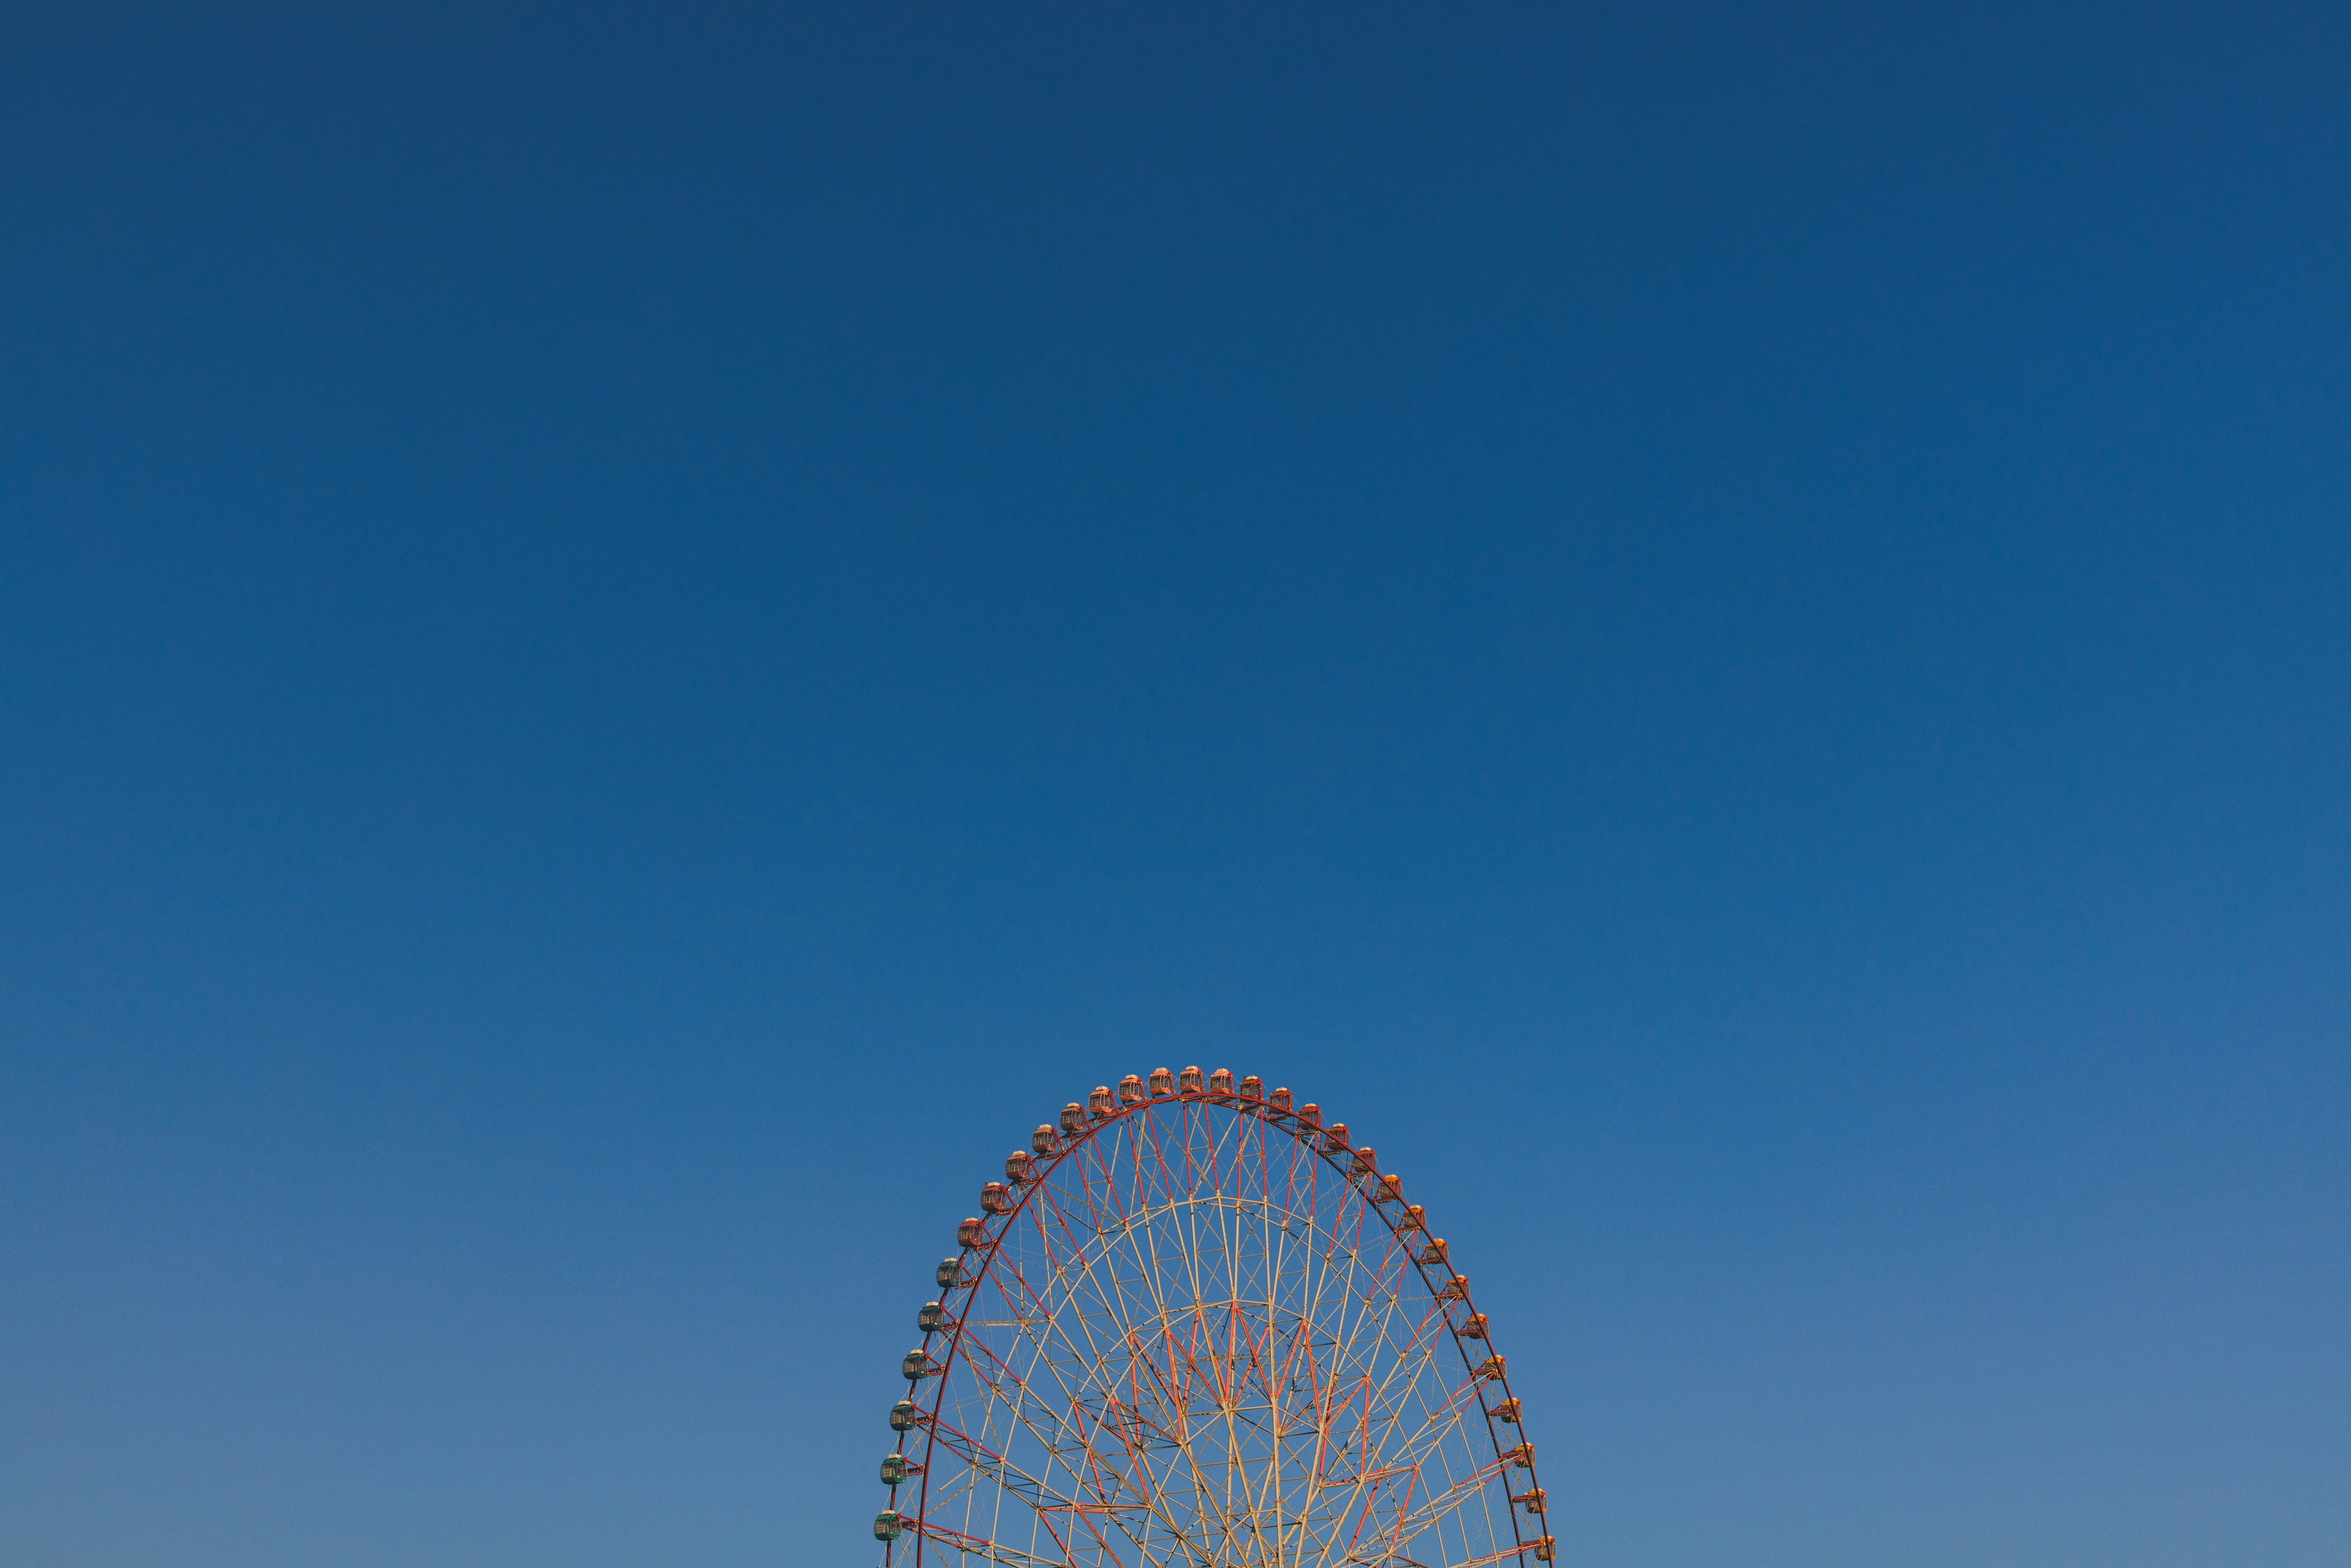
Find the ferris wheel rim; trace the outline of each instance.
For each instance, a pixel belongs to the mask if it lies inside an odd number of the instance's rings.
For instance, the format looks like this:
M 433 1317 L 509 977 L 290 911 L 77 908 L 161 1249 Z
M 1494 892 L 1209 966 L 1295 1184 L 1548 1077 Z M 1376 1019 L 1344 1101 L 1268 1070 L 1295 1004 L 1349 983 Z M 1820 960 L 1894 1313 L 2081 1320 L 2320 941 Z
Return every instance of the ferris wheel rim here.
M 965 1243 L 958 1233 L 956 1289 L 974 1303 L 1004 1240 L 1046 1188 L 1046 1178 L 1102 1134 L 1165 1109 L 1196 1107 L 1227 1112 L 1288 1134 L 1337 1176 L 1357 1209 L 1377 1218 L 1428 1291 L 1468 1376 L 1468 1387 L 1490 1379 L 1512 1411 L 1520 1407 L 1485 1314 L 1474 1312 L 1465 1289 L 1456 1299 L 1438 1291 L 1424 1253 L 1406 1243 L 1400 1177 L 1377 1170 L 1374 1148 L 1353 1141 L 1344 1124 L 1324 1124 L 1311 1104 L 1290 1108 L 1265 1096 L 1182 1088 L 1115 1101 L 1106 1112 L 1084 1108 L 1076 1129 L 1061 1128 L 1024 1180 L 997 1184 L 1012 1201 L 1001 1207 L 982 1207 L 979 1241 Z M 939 1411 L 951 1376 L 965 1355 L 967 1311 L 946 1315 L 946 1352 L 934 1363 L 926 1358 L 936 1330 L 925 1329 L 922 1351 L 927 1361 L 921 1379 L 934 1382 L 926 1411 L 916 1397 L 914 1421 L 924 1431 L 924 1456 L 913 1513 L 896 1515 L 914 1540 L 913 1564 L 923 1568 L 925 1544 L 941 1534 L 956 1537 L 949 1549 L 1022 1568 L 1055 1568 L 1075 1559 L 1065 1545 L 1062 1559 L 1039 1558 L 927 1522 L 928 1494 L 939 1443 Z M 1540 1535 L 1531 1541 L 1519 1523 L 1519 1497 L 1510 1496 L 1505 1470 L 1515 1461 L 1534 1498 L 1544 1498 L 1529 1439 L 1507 1448 L 1501 1442 L 1494 1408 L 1480 1393 L 1478 1399 L 1497 1477 L 1504 1479 L 1504 1514 L 1510 1521 L 1512 1545 L 1453 1568 L 1524 1561 L 1541 1546 L 1555 1549 L 1546 1516 Z M 1487 1363 L 1473 1364 L 1468 1343 L 1474 1336 L 1487 1348 Z M 1448 1286 L 1463 1279 L 1441 1253 Z M 1424 1211 L 1416 1209 L 1417 1230 L 1433 1239 Z M 895 1541 L 887 1541 L 884 1566 L 895 1562 Z M 974 1253 L 981 1254 L 977 1268 L 966 1275 Z M 1458 1321 L 1451 1308 L 1457 1300 L 1463 1312 Z M 1474 1322 L 1474 1335 L 1461 1332 Z

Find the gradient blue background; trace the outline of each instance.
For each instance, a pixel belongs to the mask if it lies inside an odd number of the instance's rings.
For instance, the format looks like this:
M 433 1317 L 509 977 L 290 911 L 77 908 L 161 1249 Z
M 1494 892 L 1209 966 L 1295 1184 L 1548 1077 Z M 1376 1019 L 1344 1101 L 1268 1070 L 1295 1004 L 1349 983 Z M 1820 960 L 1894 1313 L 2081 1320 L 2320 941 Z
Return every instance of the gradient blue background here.
M 15 5 L 0 47 L 0 1559 L 17 1568 L 869 1563 L 885 1409 L 932 1265 L 1006 1150 L 1071 1095 L 1159 1063 L 1258 1071 L 1351 1121 L 1439 1217 L 1514 1362 L 1574 1564 L 2341 1565 L 2351 1526 L 2351 27 L 2341 6 L 1442 6 L 245 7 Z

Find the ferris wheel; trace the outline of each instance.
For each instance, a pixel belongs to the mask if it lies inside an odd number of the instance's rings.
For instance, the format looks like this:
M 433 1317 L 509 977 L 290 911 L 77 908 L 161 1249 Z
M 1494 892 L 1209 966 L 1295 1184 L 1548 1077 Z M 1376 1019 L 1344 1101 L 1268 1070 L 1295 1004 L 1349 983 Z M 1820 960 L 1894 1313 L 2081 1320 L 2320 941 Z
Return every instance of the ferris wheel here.
M 959 1252 L 937 1265 L 938 1295 L 916 1314 L 923 1341 L 901 1364 L 910 1390 L 889 1414 L 899 1446 L 881 1464 L 890 1502 L 873 1524 L 889 1568 L 1463 1568 L 1555 1559 L 1531 1444 L 1486 1317 L 1399 1177 L 1287 1090 L 1190 1067 L 1127 1077 L 1038 1128 L 958 1228 Z

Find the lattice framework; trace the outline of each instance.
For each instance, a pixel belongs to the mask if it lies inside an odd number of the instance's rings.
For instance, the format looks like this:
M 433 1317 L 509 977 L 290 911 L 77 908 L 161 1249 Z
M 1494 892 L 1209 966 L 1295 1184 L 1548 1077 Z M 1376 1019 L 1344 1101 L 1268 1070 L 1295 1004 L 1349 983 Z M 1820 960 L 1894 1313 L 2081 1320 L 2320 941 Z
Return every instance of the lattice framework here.
M 942 1299 L 924 1310 L 925 1344 L 906 1358 L 914 1397 L 897 1408 L 908 1451 L 884 1463 L 893 1505 L 876 1522 L 888 1563 L 1070 1568 L 1461 1568 L 1553 1557 L 1532 1457 L 1486 1322 L 1398 1179 L 1283 1091 L 1163 1069 L 1069 1107 L 982 1190 L 987 1218 L 963 1223 L 963 1253 L 941 1266 Z

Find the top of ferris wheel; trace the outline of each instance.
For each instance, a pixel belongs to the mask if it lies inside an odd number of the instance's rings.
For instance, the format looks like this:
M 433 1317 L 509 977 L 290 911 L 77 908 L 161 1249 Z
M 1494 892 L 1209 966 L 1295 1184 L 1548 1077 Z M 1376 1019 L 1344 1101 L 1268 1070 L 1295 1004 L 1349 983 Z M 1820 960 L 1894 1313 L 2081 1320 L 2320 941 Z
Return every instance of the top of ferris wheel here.
M 1419 1232 L 1426 1245 L 1415 1260 L 1423 1266 L 1449 1264 L 1446 1241 L 1427 1234 L 1422 1206 L 1403 1204 L 1401 1176 L 1379 1173 L 1374 1147 L 1351 1145 L 1343 1122 L 1323 1126 L 1320 1106 L 1311 1102 L 1293 1107 L 1290 1091 L 1283 1086 L 1266 1092 L 1261 1079 L 1252 1073 L 1236 1081 L 1229 1069 L 1219 1068 L 1205 1074 L 1197 1065 L 1177 1071 L 1157 1067 L 1147 1076 L 1128 1073 L 1114 1091 L 1107 1085 L 1094 1087 L 1084 1105 L 1073 1101 L 1062 1107 L 1056 1124 L 1041 1124 L 1032 1132 L 1029 1150 L 1013 1150 L 1005 1162 L 1005 1180 L 986 1182 L 981 1192 L 982 1211 L 990 1218 L 1010 1214 L 1020 1205 L 1017 1189 L 1035 1179 L 1034 1160 L 1064 1153 L 1064 1138 L 1075 1138 L 1135 1108 L 1160 1102 L 1193 1100 L 1226 1103 L 1288 1124 L 1301 1142 L 1330 1157 L 1353 1155 L 1348 1175 L 1366 1178 L 1366 1195 L 1374 1206 L 1399 1205 L 1392 1224 L 1398 1233 Z M 962 1220 L 956 1236 L 966 1249 L 988 1246 L 987 1219 L 976 1217 Z M 1482 1314 L 1471 1314 L 1462 1338 L 1483 1339 L 1487 1322 Z M 1448 1284 L 1466 1303 L 1466 1281 L 1454 1274 Z
M 1248 1074 L 1236 1082 L 1230 1070 L 1220 1067 L 1204 1077 L 1201 1068 L 1189 1065 L 1177 1073 L 1165 1067 L 1155 1068 L 1149 1075 L 1147 1091 L 1143 1075 L 1127 1074 L 1114 1092 L 1107 1086 L 1096 1086 L 1083 1109 L 1072 1101 L 1059 1116 L 1062 1132 L 1076 1133 L 1089 1117 L 1097 1119 L 1113 1115 L 1121 1106 L 1134 1106 L 1149 1100 L 1195 1096 L 1263 1103 L 1280 1113 L 1291 1113 L 1291 1095 L 1288 1088 L 1277 1087 L 1268 1094 L 1259 1076 Z M 1295 1113 L 1310 1126 L 1320 1125 L 1320 1108 L 1310 1104 L 1299 1108 Z

